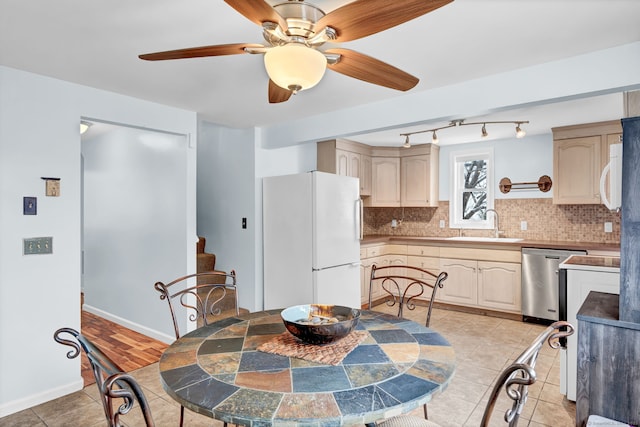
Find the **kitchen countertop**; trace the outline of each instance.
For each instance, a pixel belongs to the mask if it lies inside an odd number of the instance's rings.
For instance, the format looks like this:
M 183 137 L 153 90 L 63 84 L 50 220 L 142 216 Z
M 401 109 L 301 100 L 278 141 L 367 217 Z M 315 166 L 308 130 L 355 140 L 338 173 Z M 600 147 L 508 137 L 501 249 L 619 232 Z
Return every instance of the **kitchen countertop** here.
M 611 256 L 592 256 L 572 255 L 560 264 L 560 268 L 576 270 L 602 271 L 607 272 L 620 272 L 620 258 Z
M 495 248 L 519 250 L 524 247 L 576 250 L 580 250 L 617 253 L 620 251 L 620 244 L 593 242 L 557 241 L 528 240 L 524 239 L 516 242 L 495 240 L 487 241 L 475 241 L 453 240 L 446 237 L 392 236 L 370 235 L 372 236 L 365 236 L 361 242 L 361 246 L 366 246 L 376 244 L 400 244 L 423 245 L 447 245 L 461 247 L 491 247 Z

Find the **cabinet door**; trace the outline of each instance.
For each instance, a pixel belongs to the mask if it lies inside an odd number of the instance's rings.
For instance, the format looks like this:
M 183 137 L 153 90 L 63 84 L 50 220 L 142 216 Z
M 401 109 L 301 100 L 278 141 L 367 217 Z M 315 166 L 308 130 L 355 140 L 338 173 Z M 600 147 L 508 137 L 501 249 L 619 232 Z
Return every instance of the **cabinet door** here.
M 422 268 L 436 275 L 440 273 L 440 258 L 421 256 L 407 256 L 407 265 Z M 436 279 L 425 273 L 420 273 L 419 278 L 432 285 L 434 285 Z M 430 289 L 425 289 L 423 294 L 417 299 L 426 300 L 430 298 L 432 290 Z M 438 290 L 439 293 L 442 290 Z
M 488 308 L 521 313 L 521 265 L 514 263 L 486 262 L 478 261 L 478 305 Z
M 388 206 L 400 206 L 400 158 L 372 157 L 372 194 L 370 198 L 369 206 L 377 206 L 381 207 Z
M 401 202 L 402 206 L 430 206 L 430 173 L 429 169 L 430 165 L 429 155 L 420 155 L 401 158 Z
M 353 153 L 349 152 L 348 155 L 348 168 L 347 172 L 348 176 L 359 178 L 361 174 L 361 155 L 357 153 Z
M 600 204 L 599 183 L 601 168 L 601 136 L 594 136 L 574 138 L 554 141 L 554 171 L 553 204 Z
M 365 259 L 361 261 L 360 271 L 361 275 L 361 304 L 368 304 L 369 296 L 369 286 L 371 271 L 371 267 L 373 263 L 371 259 Z
M 350 165 L 349 156 L 351 153 L 343 150 L 337 149 L 335 150 L 336 164 L 336 174 L 343 176 L 349 176 L 349 167 Z
M 436 299 L 444 302 L 465 305 L 471 305 L 475 306 L 477 303 L 477 261 L 452 259 L 440 259 L 440 270 L 448 273 L 448 279 L 443 282 L 444 288 L 439 290 Z
M 372 191 L 372 158 L 367 155 L 361 155 L 360 183 L 360 192 L 361 196 L 370 196 Z

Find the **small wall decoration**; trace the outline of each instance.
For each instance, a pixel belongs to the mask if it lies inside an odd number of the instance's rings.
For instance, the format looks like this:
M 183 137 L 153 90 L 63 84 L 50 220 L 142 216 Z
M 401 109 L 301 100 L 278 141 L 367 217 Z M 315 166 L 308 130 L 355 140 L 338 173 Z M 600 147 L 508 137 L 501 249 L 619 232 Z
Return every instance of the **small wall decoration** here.
M 35 197 L 23 197 L 23 215 L 37 215 L 37 198 Z
M 41 177 L 46 183 L 46 190 L 45 192 L 46 196 L 50 196 L 57 197 L 60 195 L 60 178 L 46 177 Z

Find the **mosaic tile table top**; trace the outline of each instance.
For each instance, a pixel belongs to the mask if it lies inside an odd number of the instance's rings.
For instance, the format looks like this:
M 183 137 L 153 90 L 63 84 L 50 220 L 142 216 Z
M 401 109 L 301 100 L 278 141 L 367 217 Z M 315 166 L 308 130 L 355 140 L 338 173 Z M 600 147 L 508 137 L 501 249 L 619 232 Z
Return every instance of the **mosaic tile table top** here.
M 188 409 L 231 423 L 247 426 L 323 427 L 361 425 L 410 411 L 429 401 L 448 385 L 455 371 L 455 356 L 453 348 L 440 334 L 415 322 L 376 312 L 363 310 L 356 330 L 368 331 L 368 336 L 337 365 L 325 365 L 296 358 L 258 351 L 257 347 L 285 331 L 279 310 L 270 310 L 225 319 L 198 329 L 180 338 L 165 351 L 159 363 L 162 383 L 168 394 Z

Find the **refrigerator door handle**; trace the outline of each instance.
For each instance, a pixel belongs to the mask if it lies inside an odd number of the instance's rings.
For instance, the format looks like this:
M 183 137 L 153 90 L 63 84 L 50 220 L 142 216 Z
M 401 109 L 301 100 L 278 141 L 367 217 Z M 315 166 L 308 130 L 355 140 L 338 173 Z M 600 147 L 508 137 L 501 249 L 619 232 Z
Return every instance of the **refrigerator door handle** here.
M 312 268 L 312 271 L 316 272 L 341 267 L 348 266 L 353 267 L 357 267 L 361 265 L 361 262 L 357 262 L 347 263 L 333 266 L 318 268 Z
M 356 204 L 358 209 L 357 220 L 358 218 L 357 224 L 358 232 L 357 230 L 358 240 L 362 241 L 363 239 L 364 230 L 363 219 L 363 200 L 360 198 L 356 200 Z

